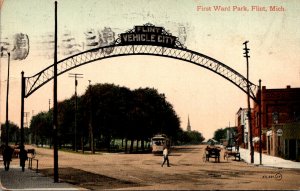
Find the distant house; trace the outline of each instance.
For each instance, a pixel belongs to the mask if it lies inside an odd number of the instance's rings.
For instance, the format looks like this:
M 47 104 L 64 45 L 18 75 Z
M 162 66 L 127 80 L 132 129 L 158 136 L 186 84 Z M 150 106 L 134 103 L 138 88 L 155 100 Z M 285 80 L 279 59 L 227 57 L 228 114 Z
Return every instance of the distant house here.
M 220 143 L 214 139 L 209 139 L 207 142 L 208 145 L 216 145 Z
M 243 148 L 248 148 L 248 143 L 249 135 L 248 131 L 249 129 L 248 116 L 247 118 L 248 112 L 248 108 L 240 108 L 236 114 L 237 130 L 237 136 L 236 138 L 237 144 Z M 253 112 L 252 108 L 251 111 L 252 112 Z

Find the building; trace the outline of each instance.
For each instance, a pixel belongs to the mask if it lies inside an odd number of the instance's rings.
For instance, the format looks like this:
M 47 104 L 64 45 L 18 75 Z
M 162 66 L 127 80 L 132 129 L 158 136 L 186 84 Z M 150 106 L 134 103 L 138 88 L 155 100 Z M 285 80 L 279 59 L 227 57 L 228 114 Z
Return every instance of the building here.
M 267 148 L 268 154 L 275 156 L 278 156 L 286 159 L 300 161 L 300 122 L 293 122 L 295 123 L 277 124 L 273 125 L 271 129 L 267 133 Z
M 238 145 L 243 148 L 247 148 L 249 147 L 248 142 L 249 144 L 249 126 L 247 114 L 248 110 L 247 108 L 240 108 L 236 114 L 237 133 L 237 140 L 236 140 Z
M 188 115 L 188 119 L 187 130 L 189 133 L 191 131 L 191 127 L 189 117 Z
M 299 143 L 300 131 L 300 124 L 300 88 L 292 88 L 288 86 L 284 89 L 268 89 L 263 85 L 261 92 L 256 93 L 259 100 L 261 95 L 261 108 L 262 116 L 261 120 L 262 128 L 262 141 L 263 151 L 271 155 L 278 156 L 289 159 L 293 159 L 299 158 L 300 142 Z M 254 139 L 259 140 L 259 105 L 255 102 L 252 114 L 253 119 L 252 121 L 253 135 Z M 259 151 L 259 143 L 258 141 L 254 143 L 255 150 Z

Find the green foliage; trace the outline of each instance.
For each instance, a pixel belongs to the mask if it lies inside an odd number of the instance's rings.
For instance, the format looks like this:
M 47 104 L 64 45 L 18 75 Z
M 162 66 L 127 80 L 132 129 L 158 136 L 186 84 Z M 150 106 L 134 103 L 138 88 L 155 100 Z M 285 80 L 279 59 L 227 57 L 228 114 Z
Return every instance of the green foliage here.
M 76 131 L 78 144 L 80 141 L 83 146 L 91 143 L 92 136 L 95 144 L 99 148 L 104 147 L 109 148 L 113 139 L 120 139 L 131 140 L 131 145 L 136 140 L 142 140 L 142 146 L 145 141 L 149 141 L 154 134 L 163 133 L 172 138 L 176 138 L 177 132 L 180 131 L 180 121 L 171 104 L 167 102 L 164 94 L 160 94 L 156 89 L 150 88 L 140 88 L 135 90 L 131 90 L 125 87 L 120 87 L 113 84 L 97 84 L 88 87 L 85 93 L 77 98 L 77 111 L 76 116 L 77 126 Z M 63 101 L 58 104 L 58 123 L 59 145 L 74 145 L 75 129 L 75 96 L 71 98 Z M 34 135 L 32 139 L 41 145 L 45 138 L 50 142 L 52 133 L 51 123 L 52 111 L 45 113 L 40 113 L 33 117 L 30 127 Z
M 49 112 L 41 112 L 36 115 L 32 117 L 30 125 L 30 129 L 32 141 L 32 143 L 44 145 L 42 144 L 51 144 L 52 132 L 52 113 L 51 111 Z
M 217 129 L 214 133 L 214 137 L 212 138 L 219 142 L 221 142 L 221 139 L 226 139 L 227 137 L 227 130 L 229 130 L 229 131 L 233 136 L 234 138 L 234 136 L 237 132 L 237 131 L 236 127 L 228 127 L 226 128 L 222 129 L 224 128 Z
M 220 142 L 221 139 L 226 139 L 227 130 L 225 129 L 220 128 L 222 129 L 218 129 L 214 132 L 214 136 L 213 139 L 214 139 L 219 142 Z
M 10 121 L 8 121 L 8 139 L 9 143 L 13 143 L 15 144 L 19 143 L 20 139 L 20 130 L 18 126 L 12 122 Z M 1 125 L 1 142 L 4 143 L 5 143 L 7 135 L 6 132 L 6 124 L 4 123 L 2 124 Z
M 177 144 L 183 145 L 184 144 L 201 144 L 204 140 L 205 139 L 200 132 L 196 131 L 182 131 L 178 133 L 178 139 Z

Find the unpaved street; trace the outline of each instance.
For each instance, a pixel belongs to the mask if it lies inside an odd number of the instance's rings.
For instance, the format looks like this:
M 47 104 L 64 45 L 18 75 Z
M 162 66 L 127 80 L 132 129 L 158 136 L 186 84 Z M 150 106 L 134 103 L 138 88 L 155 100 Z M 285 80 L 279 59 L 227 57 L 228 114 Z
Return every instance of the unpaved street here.
M 59 151 L 59 158 L 60 178 L 79 186 L 91 189 L 111 188 L 126 189 L 187 189 L 273 189 L 300 189 L 300 170 L 271 168 L 251 165 L 240 161 L 235 161 L 231 157 L 227 162 L 223 158 L 223 153 L 221 153 L 221 159 L 220 163 L 215 163 L 213 158 L 210 162 L 203 162 L 202 157 L 205 145 L 199 145 L 197 146 L 184 146 L 173 149 L 169 158 L 171 167 L 161 167 L 162 156 L 155 156 L 151 154 L 125 154 L 105 153 L 92 155 L 86 154 L 63 152 Z M 37 152 L 36 158 L 39 159 L 39 168 L 44 174 L 53 172 L 53 151 L 49 149 L 36 148 Z

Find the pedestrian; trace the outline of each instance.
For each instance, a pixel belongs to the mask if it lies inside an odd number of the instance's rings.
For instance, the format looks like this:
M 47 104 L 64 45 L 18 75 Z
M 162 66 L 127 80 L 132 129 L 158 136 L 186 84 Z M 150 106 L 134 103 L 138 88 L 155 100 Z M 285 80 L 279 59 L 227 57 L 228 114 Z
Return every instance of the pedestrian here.
M 14 150 L 9 146 L 7 145 L 2 152 L 3 158 L 4 163 L 5 171 L 8 171 L 9 169 L 10 163 L 12 159 L 12 155 Z
M 22 168 L 23 173 L 25 169 L 25 164 L 26 160 L 28 160 L 27 152 L 24 147 L 25 146 L 21 146 L 20 149 L 19 157 L 20 159 L 20 165 Z
M 162 168 L 165 163 L 167 160 L 167 166 L 170 167 L 169 162 L 168 155 L 169 155 L 167 147 L 165 147 L 163 151 L 163 160 L 164 158 L 162 165 L 161 164 Z

